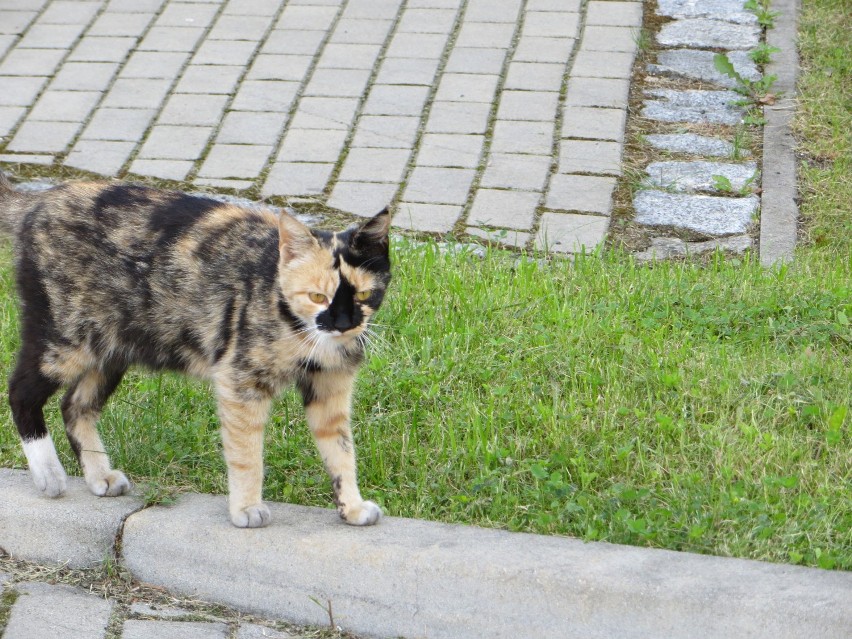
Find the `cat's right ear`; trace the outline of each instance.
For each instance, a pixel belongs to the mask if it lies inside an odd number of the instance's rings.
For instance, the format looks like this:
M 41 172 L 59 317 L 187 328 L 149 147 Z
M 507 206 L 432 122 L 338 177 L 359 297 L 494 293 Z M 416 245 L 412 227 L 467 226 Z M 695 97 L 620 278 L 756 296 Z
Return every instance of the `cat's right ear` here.
M 293 217 L 283 211 L 279 214 L 279 248 L 281 256 L 285 261 L 289 261 L 309 247 L 311 244 L 316 242 L 308 227 L 303 224 Z

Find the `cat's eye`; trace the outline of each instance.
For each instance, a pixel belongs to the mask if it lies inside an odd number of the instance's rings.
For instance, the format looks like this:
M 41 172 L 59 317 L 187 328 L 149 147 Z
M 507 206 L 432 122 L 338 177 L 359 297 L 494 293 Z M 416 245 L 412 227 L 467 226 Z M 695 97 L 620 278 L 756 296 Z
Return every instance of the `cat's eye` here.
M 361 302 L 365 301 L 369 299 L 371 295 L 371 290 L 366 290 L 364 291 L 360 291 L 356 292 L 354 296 L 356 300 Z
M 317 304 L 327 304 L 327 298 L 324 294 L 313 292 L 309 293 L 308 292 L 308 296 L 311 301 Z

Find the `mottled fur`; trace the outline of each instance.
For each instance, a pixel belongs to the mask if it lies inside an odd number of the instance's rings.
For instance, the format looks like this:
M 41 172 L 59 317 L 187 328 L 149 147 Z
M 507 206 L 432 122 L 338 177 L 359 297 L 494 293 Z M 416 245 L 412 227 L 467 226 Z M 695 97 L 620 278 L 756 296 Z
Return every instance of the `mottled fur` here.
M 253 527 L 267 524 L 270 513 L 261 500 L 263 428 L 273 400 L 285 385 L 295 383 L 303 394 L 307 420 L 331 479 L 340 515 L 351 524 L 372 524 L 381 515 L 377 505 L 361 499 L 356 480 L 350 421 L 353 381 L 363 357 L 364 333 L 374 312 L 379 308 L 390 280 L 387 211 L 341 233 L 312 231 L 288 215 L 242 208 L 210 199 L 134 185 L 103 182 L 65 184 L 37 194 L 17 193 L 0 175 L 0 223 L 14 238 L 17 283 L 21 304 L 22 344 L 16 368 L 9 381 L 9 400 L 35 482 L 48 496 L 63 493 L 65 478 L 44 422 L 42 406 L 59 387 L 68 388 L 61 406 L 67 433 L 91 490 L 98 495 L 123 494 L 130 486 L 121 471 L 112 470 L 95 426 L 102 407 L 130 365 L 175 370 L 209 380 L 216 390 L 229 483 L 231 518 L 235 525 Z

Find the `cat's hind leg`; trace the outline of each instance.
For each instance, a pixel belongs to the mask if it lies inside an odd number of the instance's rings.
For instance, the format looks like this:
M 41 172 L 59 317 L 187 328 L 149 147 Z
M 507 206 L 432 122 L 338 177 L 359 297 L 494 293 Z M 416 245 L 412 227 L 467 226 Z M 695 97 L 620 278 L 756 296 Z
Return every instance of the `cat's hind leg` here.
M 38 489 L 48 497 L 58 497 L 65 492 L 67 481 L 66 473 L 58 457 L 52 440 L 45 423 L 43 412 L 43 406 L 59 387 L 59 383 L 44 375 L 40 369 L 40 354 L 26 347 L 21 350 L 16 367 L 9 380 L 9 401 L 12 415 L 19 433 L 32 478 Z
M 97 430 L 97 422 L 105 402 L 121 381 L 125 370 L 102 370 L 94 369 L 84 373 L 69 389 L 62 400 L 62 412 L 69 441 L 83 471 L 87 485 L 92 493 L 99 496 L 118 496 L 129 491 L 131 484 L 123 472 L 111 468 L 109 458 Z

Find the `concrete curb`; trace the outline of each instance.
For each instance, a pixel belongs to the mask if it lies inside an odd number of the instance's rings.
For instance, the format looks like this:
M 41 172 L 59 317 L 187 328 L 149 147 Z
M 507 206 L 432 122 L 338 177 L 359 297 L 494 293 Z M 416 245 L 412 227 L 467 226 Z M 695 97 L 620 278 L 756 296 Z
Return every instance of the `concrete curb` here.
M 800 8 L 800 0 L 775 0 L 772 8 L 780 11 L 774 28 L 767 31 L 767 44 L 780 49 L 773 61 L 766 65 L 765 75 L 777 75 L 777 80 L 773 88 L 781 97 L 775 104 L 764 108 L 763 159 L 762 197 L 759 246 L 761 265 L 772 266 L 792 261 L 797 239 L 798 206 L 797 175 L 795 152 L 796 143 L 791 129 L 796 105 L 796 82 L 799 64 L 796 46 L 797 25 Z
M 335 623 L 350 631 L 377 637 L 512 637 L 561 638 L 694 637 L 845 638 L 852 623 L 852 574 L 625 546 L 387 517 L 377 527 L 353 528 L 340 523 L 335 511 L 272 503 L 273 524 L 266 529 L 240 530 L 229 525 L 225 497 L 186 494 L 173 507 L 153 507 L 131 514 L 124 523 L 121 550 L 125 564 L 137 579 L 177 592 L 296 623 L 328 624 L 327 604 L 330 600 Z M 76 494 L 84 482 L 71 477 L 73 499 L 63 510 L 52 506 L 66 502 L 38 499 L 25 471 L 0 471 L 5 506 L 0 512 L 0 545 L 16 557 L 28 558 L 15 549 L 51 546 L 51 561 L 63 562 L 79 554 L 83 538 L 63 534 L 71 509 L 78 509 L 78 520 L 112 502 L 137 507 L 135 499 L 110 500 Z M 21 526 L 16 503 L 42 504 L 38 525 Z M 113 535 L 122 534 L 121 522 L 115 521 Z

